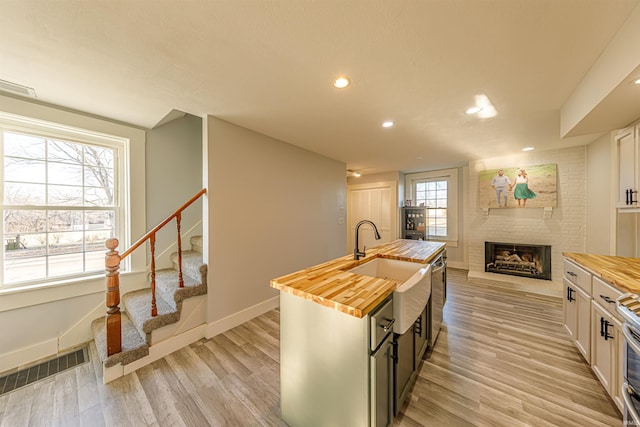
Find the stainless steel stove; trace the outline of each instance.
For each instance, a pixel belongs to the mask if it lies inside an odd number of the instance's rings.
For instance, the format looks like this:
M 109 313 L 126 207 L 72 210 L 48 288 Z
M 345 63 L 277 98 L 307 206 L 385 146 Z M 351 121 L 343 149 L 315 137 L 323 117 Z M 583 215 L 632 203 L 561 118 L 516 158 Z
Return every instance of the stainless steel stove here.
M 625 350 L 623 371 L 624 373 L 624 382 L 622 391 L 622 395 L 624 400 L 624 426 L 633 425 L 640 426 L 640 312 L 640 295 L 627 293 L 620 296 L 616 301 L 616 307 L 617 311 L 623 318 L 625 322 L 623 325 L 623 333 L 625 341 Z

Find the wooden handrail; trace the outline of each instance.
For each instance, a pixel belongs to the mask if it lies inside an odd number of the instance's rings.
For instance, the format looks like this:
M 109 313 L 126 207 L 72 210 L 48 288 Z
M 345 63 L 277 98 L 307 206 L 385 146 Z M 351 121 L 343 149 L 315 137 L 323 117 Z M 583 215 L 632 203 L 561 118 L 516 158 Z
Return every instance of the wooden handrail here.
M 123 259 L 130 254 L 147 240 L 149 239 L 152 234 L 154 234 L 162 228 L 173 219 L 180 213 L 194 202 L 204 194 L 206 193 L 206 188 L 201 190 L 184 204 L 172 214 L 159 224 L 139 239 L 128 249 L 119 256 Z
M 157 316 L 157 310 L 155 292 L 156 285 L 155 254 L 156 233 L 175 217 L 177 228 L 178 262 L 179 276 L 178 274 L 179 287 L 184 287 L 182 270 L 181 221 L 181 212 L 206 193 L 206 189 L 202 189 L 172 214 L 137 241 L 128 249 L 120 255 L 116 249 L 119 243 L 116 238 L 107 239 L 105 245 L 108 250 L 105 257 L 106 287 L 106 305 L 108 309 L 106 316 L 106 339 L 108 356 L 121 352 L 121 315 L 119 305 L 120 301 L 119 278 L 120 262 L 146 241 L 150 241 L 151 261 L 151 290 L 152 296 L 150 309 L 152 318 Z

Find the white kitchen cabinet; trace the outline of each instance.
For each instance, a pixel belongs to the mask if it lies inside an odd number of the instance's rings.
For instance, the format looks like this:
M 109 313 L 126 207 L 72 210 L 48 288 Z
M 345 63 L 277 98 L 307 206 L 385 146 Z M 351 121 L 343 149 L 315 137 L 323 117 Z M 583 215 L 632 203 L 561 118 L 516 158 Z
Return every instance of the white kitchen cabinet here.
M 564 324 L 578 349 L 590 365 L 596 376 L 622 412 L 623 408 L 621 389 L 624 379 L 623 374 L 624 340 L 622 334 L 622 324 L 615 307 L 615 300 L 622 294 L 618 289 L 606 282 L 571 260 L 565 259 L 564 264 Z
M 615 324 L 612 317 L 607 311 L 594 301 L 592 304 L 592 326 L 593 334 L 591 358 L 591 363 L 592 369 L 606 390 L 611 395 L 617 381 L 614 380 L 614 374 L 617 370 L 617 341 L 621 338 L 618 331 L 615 330 Z
M 614 374 L 615 380 L 613 383 L 614 389 L 612 393 L 612 398 L 619 409 L 622 413 L 624 406 L 624 402 L 622 393 L 622 389 L 624 381 L 624 358 L 626 350 L 624 338 L 622 334 L 622 323 L 614 317 L 613 321 L 615 325 L 617 347 L 616 352 L 616 369 Z
M 639 209 L 640 207 L 638 200 L 640 185 L 640 124 L 636 124 L 620 131 L 614 136 L 617 167 L 618 168 L 617 179 L 617 188 L 616 207 L 623 210 L 634 209 Z
M 592 285 L 590 273 L 576 264 L 568 260 L 564 260 L 564 322 L 565 328 L 569 333 L 578 349 L 589 364 L 591 360 L 591 289 Z
M 576 346 L 587 362 L 590 362 L 591 342 L 591 296 L 565 278 L 564 319 L 565 328 L 569 333 L 573 339 Z
M 592 334 L 591 363 L 592 369 L 620 410 L 623 406 L 620 390 L 623 381 L 622 352 L 624 351 L 622 331 L 622 324 L 615 309 L 615 300 L 623 293 L 598 277 L 593 277 L 592 324 Z

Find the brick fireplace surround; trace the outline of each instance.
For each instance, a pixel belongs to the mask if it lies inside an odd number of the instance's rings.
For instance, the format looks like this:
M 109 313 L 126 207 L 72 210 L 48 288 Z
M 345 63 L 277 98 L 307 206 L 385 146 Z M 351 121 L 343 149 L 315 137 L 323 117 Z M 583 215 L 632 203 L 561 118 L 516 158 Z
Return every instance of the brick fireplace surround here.
M 585 247 L 586 209 L 586 200 L 584 196 L 586 188 L 586 147 L 573 147 L 567 149 L 536 152 L 509 157 L 500 157 L 471 162 L 469 167 L 468 210 L 469 214 L 467 227 L 469 239 L 469 277 L 511 283 L 521 289 L 544 294 L 562 296 L 562 251 L 583 252 Z M 508 167 L 520 167 L 547 163 L 557 163 L 557 181 L 558 203 L 548 218 L 545 217 L 543 208 L 518 208 L 481 210 L 478 203 L 478 177 L 480 171 Z M 485 250 L 484 245 L 485 241 L 500 242 L 526 242 L 530 244 L 551 246 L 552 277 L 550 281 L 485 272 Z

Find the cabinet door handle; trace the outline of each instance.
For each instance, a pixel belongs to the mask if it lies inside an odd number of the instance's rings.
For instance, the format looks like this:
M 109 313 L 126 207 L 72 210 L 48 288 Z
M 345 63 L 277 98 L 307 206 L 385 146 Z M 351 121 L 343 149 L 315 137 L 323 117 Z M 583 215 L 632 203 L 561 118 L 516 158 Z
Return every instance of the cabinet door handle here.
M 382 326 L 385 333 L 389 331 L 392 327 L 395 322 L 395 319 L 390 319 L 386 325 Z
M 575 298 L 573 298 L 573 292 L 575 292 L 572 288 L 568 286 L 567 289 L 567 298 L 569 302 L 575 301 Z
M 572 271 L 567 271 L 567 274 L 573 277 L 577 277 L 577 274 Z
M 414 333 L 416 335 L 421 336 L 422 334 L 422 315 L 418 317 L 414 323 L 415 324 Z
M 605 340 L 612 339 L 614 338 L 614 336 L 609 334 L 608 331 L 609 326 L 613 326 L 613 324 L 608 321 L 603 319 L 604 321 L 604 325 L 603 323 L 604 328 L 604 332 L 603 336 Z
M 606 302 L 611 304 L 615 304 L 615 300 L 613 300 L 609 297 L 601 294 L 600 297 L 602 299 Z
M 626 189 L 625 192 L 625 197 L 626 197 L 625 201 L 625 205 L 629 205 L 629 189 Z

